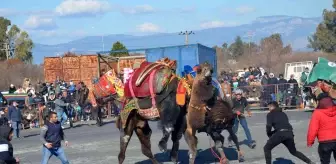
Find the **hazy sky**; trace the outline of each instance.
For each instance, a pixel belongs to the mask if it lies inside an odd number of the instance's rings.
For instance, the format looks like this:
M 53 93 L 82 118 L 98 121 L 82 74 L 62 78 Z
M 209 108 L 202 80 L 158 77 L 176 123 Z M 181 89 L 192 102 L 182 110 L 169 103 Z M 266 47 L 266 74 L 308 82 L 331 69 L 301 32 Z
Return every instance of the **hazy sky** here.
M 7 0 L 1 3 L 0 12 L 0 16 L 4 16 L 10 19 L 13 24 L 19 25 L 22 29 L 27 30 L 36 43 L 52 44 L 64 42 L 86 36 L 116 34 L 124 34 L 143 35 L 161 32 L 177 32 L 183 30 L 196 30 L 215 27 L 228 26 L 232 26 L 249 23 L 259 17 L 263 16 L 284 15 L 306 17 L 320 17 L 324 8 L 330 9 L 332 5 L 332 0 L 206 0 L 145 0 L 104 0 Z

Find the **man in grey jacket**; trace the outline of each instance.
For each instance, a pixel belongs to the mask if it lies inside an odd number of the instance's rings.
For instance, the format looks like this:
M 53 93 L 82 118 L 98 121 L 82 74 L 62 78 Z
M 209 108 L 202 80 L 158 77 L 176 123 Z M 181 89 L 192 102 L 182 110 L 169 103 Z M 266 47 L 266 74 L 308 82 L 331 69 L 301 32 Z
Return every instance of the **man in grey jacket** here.
M 57 95 L 57 99 L 54 102 L 55 106 L 55 110 L 57 114 L 58 120 L 60 123 L 61 121 L 61 125 L 64 125 L 64 124 L 67 120 L 67 116 L 65 111 L 66 107 L 70 104 L 69 103 L 65 103 L 63 99 L 62 98 L 62 93 L 58 93 Z M 62 126 L 63 130 L 65 128 Z

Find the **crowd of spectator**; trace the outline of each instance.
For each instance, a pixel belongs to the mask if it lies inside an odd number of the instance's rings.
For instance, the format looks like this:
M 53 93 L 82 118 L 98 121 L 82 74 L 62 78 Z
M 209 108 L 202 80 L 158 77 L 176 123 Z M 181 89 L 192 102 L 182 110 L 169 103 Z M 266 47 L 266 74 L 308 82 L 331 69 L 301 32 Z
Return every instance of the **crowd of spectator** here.
M 65 81 L 58 80 L 53 83 L 43 83 L 39 81 L 34 86 L 30 83 L 25 87 L 20 86 L 17 88 L 12 83 L 9 87 L 8 94 L 19 94 L 26 95 L 24 102 L 19 103 L 19 100 L 13 100 L 8 102 L 2 109 L 1 113 L 1 117 L 6 117 L 10 122 L 14 130 L 24 128 L 31 128 L 40 127 L 43 123 L 45 119 L 50 111 L 55 111 L 55 101 L 60 94 L 62 101 L 68 104 L 72 105 L 65 107 L 65 111 L 69 111 L 71 106 L 73 117 L 68 119 L 73 119 L 76 121 L 86 121 L 89 119 L 88 114 L 91 108 L 90 104 L 87 100 L 89 92 L 89 90 L 83 82 L 79 82 L 76 86 L 71 80 L 68 85 Z M 19 133 L 13 137 L 19 137 Z M 3 99 L 4 97 L 2 94 L 0 97 Z M 20 127 L 21 124 L 25 127 Z
M 238 73 L 231 71 L 233 70 L 225 71 L 221 72 L 219 79 L 219 81 L 224 89 L 225 94 L 230 97 L 232 92 L 238 88 L 244 91 L 244 96 L 247 97 L 250 102 L 260 102 L 261 106 L 266 106 L 269 102 L 276 101 L 283 105 L 290 106 L 294 106 L 299 104 L 300 97 L 299 96 L 301 93 L 299 89 L 299 85 L 298 81 L 293 77 L 295 76 L 291 74 L 290 79 L 285 79 L 283 74 L 280 74 L 276 77 L 274 73 L 265 72 L 263 68 L 255 67 L 251 67 L 247 68 L 244 68 L 244 72 Z M 306 74 L 306 71 L 302 74 Z

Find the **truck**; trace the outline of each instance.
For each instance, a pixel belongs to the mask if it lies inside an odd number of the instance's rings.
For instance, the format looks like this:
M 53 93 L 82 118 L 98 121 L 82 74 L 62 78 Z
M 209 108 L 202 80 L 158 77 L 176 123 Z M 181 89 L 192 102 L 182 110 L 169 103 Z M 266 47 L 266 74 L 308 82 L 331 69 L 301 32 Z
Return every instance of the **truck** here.
M 298 62 L 286 63 L 285 66 L 285 73 L 284 78 L 288 80 L 288 78 L 289 80 L 291 75 L 294 75 L 294 77 L 300 84 L 300 78 L 302 73 L 306 67 L 308 67 L 310 71 L 313 67 L 314 62 L 312 61 L 301 61 L 303 62 Z
M 182 75 L 184 70 L 184 66 L 188 65 L 192 67 L 196 65 L 201 64 L 205 62 L 207 62 L 212 65 L 213 69 L 213 76 L 217 78 L 217 61 L 216 50 L 212 48 L 204 46 L 205 45 L 199 44 L 191 44 L 189 45 L 181 45 L 177 46 L 163 47 L 147 49 L 145 51 L 146 56 L 146 60 L 149 62 L 154 62 L 162 58 L 167 57 L 170 59 L 178 61 L 177 62 L 177 67 L 176 74 L 181 76 Z

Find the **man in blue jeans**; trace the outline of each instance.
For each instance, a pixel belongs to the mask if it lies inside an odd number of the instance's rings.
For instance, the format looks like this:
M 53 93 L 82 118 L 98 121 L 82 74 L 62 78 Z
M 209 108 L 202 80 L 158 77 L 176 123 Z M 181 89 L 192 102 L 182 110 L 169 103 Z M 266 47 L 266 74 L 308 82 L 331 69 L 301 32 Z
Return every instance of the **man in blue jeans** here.
M 10 120 L 11 125 L 14 131 L 14 138 L 20 138 L 21 121 L 22 117 L 21 110 L 22 109 L 18 108 L 18 103 L 15 101 L 13 101 L 11 106 L 8 107 L 8 120 Z
M 65 128 L 63 126 L 64 124 L 67 120 L 68 117 L 67 116 L 65 111 L 67 106 L 69 105 L 69 103 L 65 103 L 63 99 L 62 98 L 62 93 L 58 93 L 57 95 L 57 99 L 54 102 L 55 106 L 55 110 L 57 114 L 58 121 L 60 122 L 63 129 Z
M 47 164 L 50 158 L 54 155 L 61 160 L 62 164 L 69 164 L 69 162 L 66 157 L 64 150 L 61 145 L 61 140 L 65 141 L 65 146 L 68 146 L 68 141 L 65 140 L 65 136 L 62 128 L 60 123 L 57 118 L 57 113 L 53 112 L 49 112 L 49 119 L 41 129 L 41 131 L 40 138 L 43 144 L 42 151 L 43 155 L 42 159 L 41 164 Z
M 247 137 L 248 145 L 251 149 L 254 149 L 256 145 L 255 141 L 252 140 L 252 137 L 250 131 L 248 127 L 248 124 L 244 114 L 246 109 L 247 113 L 248 111 L 248 116 L 251 117 L 252 115 L 249 109 L 249 105 L 246 98 L 242 96 L 243 92 L 242 90 L 238 89 L 235 92 L 235 97 L 232 101 L 233 108 L 234 112 L 236 115 L 235 122 L 233 128 L 234 133 L 237 133 L 239 124 L 240 123 L 244 130 L 246 137 Z M 229 146 L 232 147 L 232 141 L 230 136 L 229 139 Z

